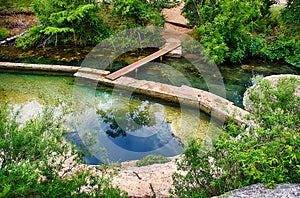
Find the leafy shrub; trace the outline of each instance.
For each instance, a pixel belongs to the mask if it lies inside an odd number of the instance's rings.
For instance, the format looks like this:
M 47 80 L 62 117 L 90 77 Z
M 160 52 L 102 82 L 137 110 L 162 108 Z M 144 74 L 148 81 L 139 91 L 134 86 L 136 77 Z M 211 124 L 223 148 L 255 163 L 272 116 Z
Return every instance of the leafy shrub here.
M 273 35 L 267 36 L 266 39 L 270 39 L 271 40 L 267 43 L 265 41 L 260 50 L 260 56 L 268 58 L 270 60 L 283 60 L 292 65 L 298 67 L 300 67 L 300 38 L 298 34 L 298 37 L 288 32 L 291 31 L 296 31 L 296 32 L 300 30 L 300 28 L 293 28 L 288 31 L 285 29 L 289 29 L 290 28 L 285 25 L 281 25 L 276 32 L 273 33 Z
M 296 0 L 288 0 L 285 9 L 282 10 L 282 18 L 285 22 L 297 25 L 300 25 L 300 1 Z
M 265 1 L 261 2 L 257 1 L 251 1 L 251 3 L 245 0 L 239 1 L 229 0 L 225 1 L 217 0 L 213 0 L 205 1 L 198 0 L 194 1 L 187 1 L 183 10 L 183 12 L 190 21 L 190 25 L 196 26 L 196 33 L 199 34 L 200 42 L 207 51 L 214 61 L 218 64 L 228 60 L 232 62 L 240 62 L 248 56 L 248 47 L 251 43 L 251 39 L 255 30 L 258 30 L 259 27 L 263 25 L 262 22 L 264 18 L 268 13 L 269 5 L 270 7 L 269 1 Z
M 277 88 L 271 88 L 270 83 L 264 80 L 259 81 L 260 89 L 253 89 L 250 94 L 250 98 L 254 103 L 257 110 L 252 113 L 250 117 L 255 124 L 249 127 L 232 124 L 228 124 L 225 128 L 225 132 L 220 135 L 213 148 L 205 148 L 206 140 L 192 140 L 184 152 L 182 160 L 178 161 L 178 169 L 186 174 L 181 174 L 177 173 L 173 175 L 174 185 L 174 190 L 170 192 L 175 196 L 188 197 L 206 197 L 218 195 L 234 189 L 257 183 L 264 183 L 271 187 L 279 183 L 300 183 L 300 168 L 299 164 L 300 154 L 300 128 L 299 124 L 300 116 L 300 97 L 293 94 L 300 82 L 292 78 L 280 80 L 277 85 Z
M 190 21 L 189 25 L 196 27 L 194 33 L 212 59 L 218 64 L 228 61 L 233 62 L 241 62 L 247 58 L 256 57 L 260 57 L 271 60 L 283 60 L 294 66 L 300 67 L 300 55 L 299 18 L 299 1 L 289 0 L 286 7 L 276 6 L 271 7 L 276 1 L 272 0 L 254 1 L 242 1 L 228 0 L 224 1 L 218 0 L 209 0 L 205 1 L 200 0 L 186 1 L 183 9 L 183 13 Z
M 0 28 L 0 40 L 2 40 L 9 36 L 10 32 L 8 29 L 4 28 Z
M 107 173 L 107 167 L 103 166 L 99 166 L 94 169 L 85 168 L 81 168 L 77 165 L 81 161 L 82 154 L 77 151 L 74 146 L 65 141 L 63 137 L 64 131 L 60 129 L 60 118 L 53 118 L 53 109 L 47 109 L 39 116 L 28 121 L 22 126 L 15 121 L 18 115 L 13 113 L 6 105 L 0 104 L 0 197 L 81 197 L 87 197 L 91 196 L 102 197 L 122 197 L 126 195 L 117 188 L 112 187 L 111 182 L 111 175 Z M 68 162 L 69 167 L 65 165 L 67 160 Z
M 121 19 L 120 23 L 123 28 L 129 28 L 150 25 L 161 25 L 163 21 L 163 17 L 161 16 L 160 12 L 164 4 L 163 0 L 162 2 L 157 0 L 153 1 L 139 0 L 114 0 L 113 2 L 112 0 L 112 5 L 111 14 L 116 18 Z
M 278 59 L 276 60 L 282 59 L 286 59 L 286 61 L 292 63 L 290 64 L 300 65 L 299 61 L 296 61 L 300 59 L 299 53 L 300 49 L 300 45 L 298 45 L 292 40 L 287 41 L 285 40 L 278 40 L 274 43 L 266 46 L 262 49 L 262 52 L 271 60 Z M 297 53 L 295 58 L 299 58 L 297 60 L 293 60 L 287 59 L 291 56 L 295 54 L 290 54 L 294 52 Z M 290 49 L 292 50 L 287 50 Z
M 290 78 L 285 78 L 279 79 L 273 84 L 268 80 L 259 79 L 257 84 L 250 88 L 249 89 L 249 99 L 253 105 L 253 114 L 252 119 L 254 119 L 259 125 L 265 129 L 271 129 L 275 127 L 284 130 L 300 130 L 299 116 L 299 111 L 300 97 L 294 94 L 298 87 L 300 87 L 300 80 L 292 77 Z
M 139 167 L 144 166 L 155 164 L 157 164 L 166 163 L 170 161 L 170 159 L 168 159 L 168 158 L 161 155 L 149 155 L 137 161 L 136 165 Z
M 43 47 L 47 45 L 69 44 L 78 45 L 95 45 L 108 37 L 118 30 L 122 30 L 135 27 L 150 25 L 161 25 L 163 22 L 163 18 L 160 13 L 164 2 L 159 1 L 133 0 L 128 1 L 122 0 L 117 0 L 111 1 L 108 5 L 105 1 L 101 2 L 95 0 L 91 1 L 54 0 L 32 0 L 33 10 L 41 24 L 40 26 L 31 28 L 28 34 L 18 39 L 17 43 L 19 47 L 26 48 L 31 46 L 38 47 Z
M 18 46 L 25 48 L 29 46 L 43 47 L 49 44 L 53 44 L 55 45 L 60 44 L 89 45 L 87 44 L 93 45 L 98 43 L 103 39 L 108 37 L 112 31 L 108 24 L 104 22 L 101 14 L 101 8 L 96 1 L 91 1 L 87 2 L 83 1 L 59 0 L 42 0 L 44 1 L 37 0 L 33 0 L 32 4 L 34 12 L 41 24 L 39 27 L 33 27 L 28 34 L 18 39 Z

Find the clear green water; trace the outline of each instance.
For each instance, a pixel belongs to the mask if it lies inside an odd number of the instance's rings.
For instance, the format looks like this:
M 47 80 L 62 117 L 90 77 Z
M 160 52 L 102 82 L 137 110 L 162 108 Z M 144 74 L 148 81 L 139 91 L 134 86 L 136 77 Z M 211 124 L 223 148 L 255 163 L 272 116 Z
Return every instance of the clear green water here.
M 59 76 L 44 76 L 0 73 L 0 102 L 6 101 L 16 109 L 22 108 L 22 116 L 18 120 L 22 122 L 40 112 L 45 105 L 55 105 L 58 114 L 64 110 L 68 112 L 65 125 L 69 132 L 67 136 L 79 146 L 83 144 L 93 150 L 94 156 L 87 157 L 91 164 L 97 164 L 100 158 L 105 157 L 113 161 L 123 161 L 141 158 L 149 154 L 161 154 L 165 156 L 173 156 L 182 152 L 183 145 L 192 137 L 202 137 L 211 136 L 212 132 L 220 132 L 210 125 L 210 117 L 196 110 L 181 107 L 177 105 L 133 95 L 129 99 L 122 93 L 113 94 L 112 90 L 102 87 L 96 90 L 83 83 L 78 85 L 74 82 L 74 78 Z M 253 77 L 260 75 L 265 76 L 277 74 L 295 74 L 300 75 L 300 69 L 282 64 L 271 64 L 254 61 L 246 64 L 234 65 L 222 65 L 218 67 L 222 75 L 226 90 L 226 98 L 242 108 L 242 97 L 247 87 L 253 85 Z M 208 91 L 207 85 L 200 72 L 184 58 L 178 59 L 164 58 L 162 63 L 158 60 L 139 68 L 136 72 L 133 72 L 127 75 L 138 79 L 154 81 L 178 86 L 187 85 Z M 28 58 L 28 54 L 16 53 L 21 55 L 17 61 L 14 54 L 9 60 L 5 57 L 4 61 L 13 61 L 32 62 L 32 57 L 37 58 L 38 63 L 79 65 L 86 52 L 76 51 L 77 56 L 74 61 L 73 50 L 69 51 L 70 59 L 65 60 L 65 54 L 61 55 L 61 49 L 54 53 L 49 53 L 52 57 L 42 55 L 39 57 L 35 54 Z M 143 53 L 139 54 L 135 52 L 123 55 L 113 63 L 111 68 L 102 68 L 115 70 L 148 55 Z M 106 153 L 102 152 L 100 148 L 106 148 Z M 53 62 L 53 58 L 58 59 L 58 62 Z M 13 54 L 5 50 L 9 54 Z
M 287 65 L 281 64 L 270 64 L 266 63 L 252 62 L 254 63 L 235 65 L 222 65 L 218 67 L 223 78 L 224 83 L 226 91 L 226 98 L 231 101 L 238 106 L 243 107 L 242 101 L 243 99 L 243 95 L 247 88 L 253 84 L 253 79 L 256 76 L 266 76 L 280 74 L 293 74 L 300 75 L 300 68 L 292 67 Z M 150 63 L 138 69 L 137 72 L 131 72 L 128 76 L 143 80 L 155 81 L 178 86 L 187 85 L 204 90 L 208 91 L 207 85 L 205 81 L 202 77 L 200 72 L 189 62 L 183 58 L 179 59 L 169 58 L 164 58 L 161 64 L 158 59 L 155 63 Z
M 300 75 L 300 68 L 289 66 L 283 63 L 270 63 L 257 60 L 249 60 L 248 63 L 233 65 L 224 65 L 218 66 L 224 81 L 226 92 L 226 98 L 234 103 L 238 106 L 242 107 L 242 99 L 246 88 L 252 85 L 252 78 L 257 75 L 261 75 L 265 76 L 277 74 L 295 74 Z M 133 77 L 180 86 L 184 84 L 200 89 L 207 90 L 207 85 L 200 72 L 190 63 L 185 59 L 164 58 L 162 64 L 165 64 L 171 67 L 164 67 L 160 64 L 158 66 L 159 60 L 155 60 L 156 63 L 152 63 L 139 68 L 137 73 L 133 72 L 128 75 Z M 74 46 L 70 47 L 63 46 L 43 48 L 24 51 L 12 46 L 0 46 L 0 61 L 19 62 L 49 64 L 80 65 L 92 48 L 92 47 L 79 48 Z M 103 66 L 99 65 L 99 59 L 101 59 L 101 54 L 94 60 L 95 64 L 93 66 L 93 60 L 90 60 L 89 67 L 104 69 L 114 71 L 134 62 L 158 50 L 157 49 L 147 48 L 148 49 L 139 50 L 123 54 L 114 61 L 111 66 Z M 184 56 L 188 57 L 189 53 Z M 189 59 L 193 59 L 191 56 Z M 183 75 L 185 79 L 182 78 Z
M 87 147 L 93 150 L 94 156 L 88 158 L 91 164 L 97 164 L 100 158 L 105 156 L 112 161 L 123 161 L 137 159 L 141 158 L 149 154 L 160 154 L 166 156 L 174 156 L 182 153 L 183 143 L 187 143 L 188 138 L 193 137 L 203 137 L 209 130 L 210 124 L 210 117 L 194 109 L 184 108 L 174 104 L 165 103 L 161 101 L 149 100 L 133 94 L 129 99 L 124 93 L 114 92 L 104 87 L 99 88 L 96 90 L 84 83 L 79 84 L 71 77 L 15 74 L 0 73 L 0 96 L 1 102 L 7 102 L 16 109 L 22 109 L 19 121 L 23 122 L 40 112 L 45 105 L 50 105 L 54 106 L 58 114 L 63 112 L 68 112 L 65 117 L 65 126 L 69 132 L 67 136 L 73 140 L 79 145 L 82 143 Z M 106 148 L 106 153 L 102 152 L 101 148 Z

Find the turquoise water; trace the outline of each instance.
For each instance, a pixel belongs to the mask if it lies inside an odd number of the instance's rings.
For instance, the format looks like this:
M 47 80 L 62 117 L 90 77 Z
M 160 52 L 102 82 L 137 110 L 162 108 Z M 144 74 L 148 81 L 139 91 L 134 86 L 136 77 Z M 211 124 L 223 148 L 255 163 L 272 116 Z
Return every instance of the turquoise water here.
M 65 122 L 64 126 L 68 130 L 67 136 L 79 146 L 91 149 L 93 155 L 87 158 L 90 164 L 96 164 L 104 157 L 112 161 L 124 161 L 138 159 L 150 154 L 160 154 L 166 156 L 174 156 L 180 154 L 183 148 L 183 143 L 187 143 L 187 140 L 192 137 L 202 137 L 208 132 L 210 125 L 210 117 L 198 110 L 181 107 L 175 104 L 167 103 L 143 98 L 134 94 L 128 97 L 126 93 L 113 91 L 104 87 L 98 87 L 97 89 L 86 82 L 80 82 L 71 77 L 16 74 L 0 73 L 0 96 L 1 102 L 6 102 L 16 109 L 21 109 L 21 113 L 19 118 L 19 122 L 23 122 L 41 112 L 45 105 L 50 105 L 55 107 L 55 114 L 59 115 L 63 112 L 67 112 L 65 116 Z M 101 149 L 105 147 L 105 152 Z

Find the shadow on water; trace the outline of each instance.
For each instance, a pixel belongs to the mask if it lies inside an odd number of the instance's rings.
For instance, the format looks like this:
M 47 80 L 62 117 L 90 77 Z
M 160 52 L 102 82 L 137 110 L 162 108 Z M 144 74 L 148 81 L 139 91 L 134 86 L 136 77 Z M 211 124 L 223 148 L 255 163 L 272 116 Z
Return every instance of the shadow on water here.
M 155 150 L 164 146 L 170 142 L 171 140 L 175 138 L 173 134 L 168 132 L 171 131 L 170 124 L 165 121 L 160 121 L 161 126 L 158 130 L 157 121 L 151 121 L 152 117 L 149 113 L 144 110 L 140 111 L 128 111 L 130 112 L 126 113 L 125 120 L 127 121 L 125 127 L 123 124 L 118 124 L 114 115 L 110 112 L 106 114 L 103 110 L 98 110 L 99 115 L 101 115 L 100 121 L 101 119 L 104 125 L 107 125 L 105 132 L 110 140 L 120 147 L 130 151 L 137 152 L 149 152 Z M 143 130 L 143 133 L 147 134 L 151 134 L 145 137 L 141 136 L 136 136 L 137 130 Z M 179 139 L 177 144 L 180 145 Z M 136 110 L 142 109 L 140 108 L 136 108 Z M 156 129 L 156 133 L 152 134 L 153 133 Z M 123 127 L 119 126 L 123 125 Z

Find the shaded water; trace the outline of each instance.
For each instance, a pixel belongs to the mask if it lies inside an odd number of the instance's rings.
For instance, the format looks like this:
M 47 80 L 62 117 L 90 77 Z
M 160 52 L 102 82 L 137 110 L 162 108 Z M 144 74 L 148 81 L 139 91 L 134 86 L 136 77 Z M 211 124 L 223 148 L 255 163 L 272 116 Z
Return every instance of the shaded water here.
M 210 117 L 196 110 L 182 107 L 174 104 L 165 103 L 161 101 L 149 100 L 133 94 L 129 99 L 123 92 L 112 92 L 112 90 L 102 87 L 95 90 L 87 84 L 76 84 L 72 77 L 31 75 L 0 73 L 0 96 L 1 102 L 6 101 L 16 109 L 22 108 L 19 121 L 23 122 L 33 116 L 40 112 L 45 105 L 54 105 L 58 115 L 63 110 L 67 112 L 65 125 L 70 133 L 66 135 L 80 146 L 87 147 L 92 150 L 93 155 L 88 158 L 90 164 L 97 164 L 101 158 L 106 157 L 110 160 L 115 161 L 122 161 L 138 159 L 150 154 L 160 154 L 166 156 L 175 156 L 182 152 L 182 143 L 186 143 L 189 137 L 201 137 L 205 135 L 209 129 Z M 102 152 L 101 148 L 105 148 L 106 152 Z
M 300 75 L 300 68 L 290 66 L 283 64 L 270 64 L 266 63 L 252 62 L 254 63 L 235 65 L 222 65 L 218 66 L 219 69 L 223 78 L 224 83 L 226 91 L 226 98 L 231 101 L 236 105 L 243 108 L 242 100 L 243 102 L 243 95 L 247 88 L 253 85 L 255 81 L 255 77 L 260 76 L 265 76 L 281 74 L 293 74 Z M 177 86 L 187 85 L 204 90 L 209 91 L 206 82 L 201 75 L 201 71 L 198 71 L 190 62 L 183 58 L 179 59 L 169 58 L 164 58 L 162 63 L 156 62 L 150 63 L 140 68 L 136 71 L 129 73 L 128 76 L 136 78 L 141 80 L 145 80 L 154 81 Z M 184 80 L 182 76 L 185 76 Z
M 74 65 L 79 66 L 88 53 L 91 51 L 92 47 L 61 46 L 53 47 L 35 48 L 31 49 L 23 50 L 14 46 L 10 46 L 0 45 L 0 62 L 20 62 L 24 63 L 47 64 L 55 64 Z

